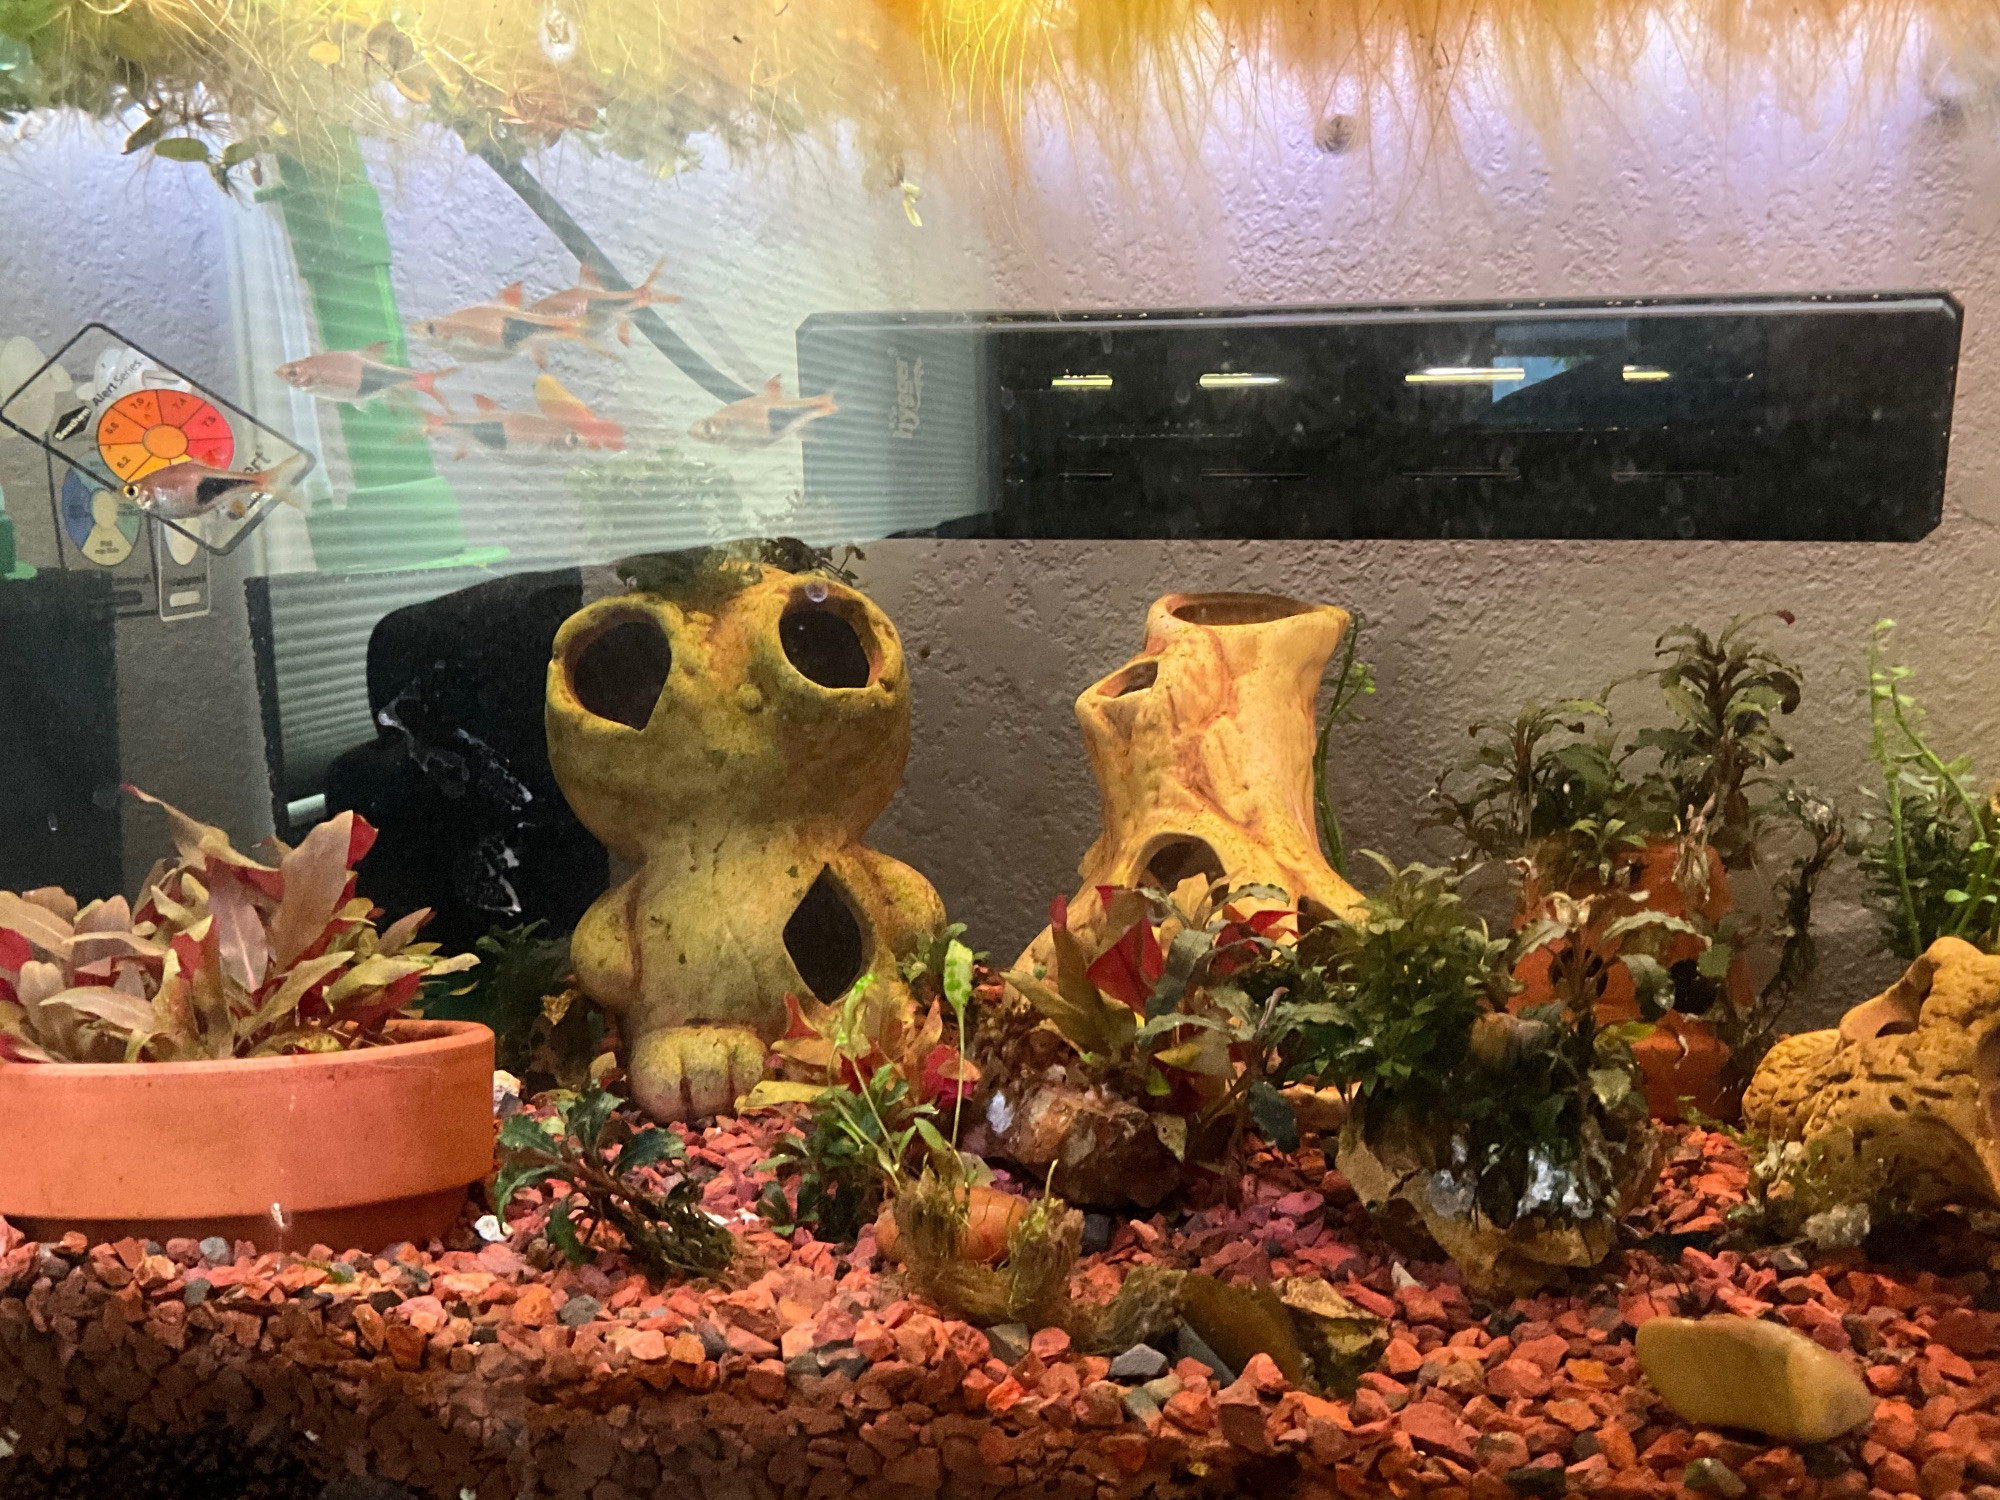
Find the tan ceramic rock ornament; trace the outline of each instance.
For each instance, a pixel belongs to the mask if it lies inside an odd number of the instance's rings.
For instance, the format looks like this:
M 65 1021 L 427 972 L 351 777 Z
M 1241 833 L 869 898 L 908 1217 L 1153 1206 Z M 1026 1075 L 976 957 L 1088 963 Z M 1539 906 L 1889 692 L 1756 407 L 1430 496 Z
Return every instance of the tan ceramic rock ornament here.
M 556 637 L 547 685 L 546 719 L 553 770 L 577 816 L 635 873 L 592 905 L 571 940 L 578 984 L 621 1021 L 634 1097 L 655 1119 L 690 1119 L 724 1111 L 763 1075 L 766 1045 L 783 1032 L 787 991 L 832 1003 L 864 974 L 879 987 L 902 988 L 896 956 L 943 922 L 942 904 L 922 875 L 860 842 L 900 783 L 910 740 L 909 694 L 900 641 L 891 621 L 864 595 L 834 580 L 732 560 L 662 594 L 632 593 L 593 603 L 568 620 Z
M 1074 707 L 1101 794 L 1102 831 L 1078 866 L 1083 883 L 1069 906 L 1069 924 L 1091 945 L 1101 913 L 1097 888 L 1147 886 L 1171 891 L 1192 875 L 1223 879 L 1231 889 L 1254 883 L 1275 886 L 1320 915 L 1349 912 L 1361 898 L 1330 866 L 1319 847 L 1313 814 L 1313 757 L 1316 745 L 1315 703 L 1323 672 L 1351 623 L 1346 611 L 1268 594 L 1168 594 L 1150 606 L 1142 652 L 1080 695 Z M 1048 964 L 1053 953 L 1045 930 L 1016 965 Z
M 1767 1054 L 1744 1096 L 1744 1122 L 1774 1139 L 1819 1146 L 1826 1162 L 1848 1164 L 1858 1185 L 1885 1180 L 1910 1209 L 1921 1210 L 1949 1203 L 2000 1205 L 2000 1129 L 1996 1129 L 1996 1083 L 2000 1083 L 2000 960 L 1956 938 L 1940 938 L 1886 992 L 1848 1012 L 1838 1029 L 1785 1037 Z

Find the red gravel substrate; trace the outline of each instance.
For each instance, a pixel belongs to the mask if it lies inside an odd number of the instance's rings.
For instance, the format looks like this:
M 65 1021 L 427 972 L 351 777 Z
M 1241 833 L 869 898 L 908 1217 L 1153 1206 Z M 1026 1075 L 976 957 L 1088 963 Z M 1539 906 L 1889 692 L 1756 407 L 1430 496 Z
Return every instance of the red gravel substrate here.
M 1156 1259 L 1242 1281 L 1316 1273 L 1394 1324 L 1385 1364 L 1350 1401 L 1292 1392 L 1261 1362 L 1225 1389 L 1189 1360 L 1162 1414 L 1130 1419 L 1102 1358 L 1080 1356 L 1052 1329 L 1012 1368 L 992 1357 L 983 1333 L 901 1298 L 893 1271 L 877 1272 L 871 1234 L 850 1254 L 741 1219 L 780 1121 L 730 1121 L 690 1145 L 710 1169 L 709 1207 L 741 1223 L 740 1290 L 652 1289 L 610 1252 L 588 1267 L 537 1271 L 525 1260 L 538 1210 L 517 1210 L 509 1241 L 479 1248 L 472 1234 L 391 1256 L 242 1254 L 210 1265 L 194 1243 L 37 1246 L 0 1227 L 0 1494 L 25 1500 L 89 1453 L 227 1426 L 249 1447 L 282 1446 L 316 1475 L 373 1474 L 439 1497 L 811 1496 L 1288 1494 L 1499 1499 L 1562 1489 L 1620 1500 L 1678 1495 L 1690 1459 L 1718 1458 L 1757 1496 L 2000 1500 L 2000 1274 L 1992 1243 L 1960 1224 L 1927 1271 L 1840 1255 L 1707 1254 L 1658 1239 L 1626 1252 L 1580 1296 L 1545 1295 L 1496 1310 L 1473 1305 L 1448 1265 L 1404 1264 L 1387 1250 L 1319 1151 L 1259 1158 L 1236 1207 L 1128 1223 L 1077 1271 L 1077 1296 L 1108 1298 L 1131 1266 Z M 1806 1453 L 1679 1422 L 1638 1375 L 1631 1329 L 1650 1315 L 1713 1311 L 1776 1317 L 1855 1360 L 1881 1401 L 1871 1429 Z M 1633 1223 L 1638 1237 L 1702 1233 L 1743 1193 L 1747 1162 L 1725 1136 L 1681 1128 L 1655 1201 Z M 834 1373 L 788 1375 L 818 1350 Z

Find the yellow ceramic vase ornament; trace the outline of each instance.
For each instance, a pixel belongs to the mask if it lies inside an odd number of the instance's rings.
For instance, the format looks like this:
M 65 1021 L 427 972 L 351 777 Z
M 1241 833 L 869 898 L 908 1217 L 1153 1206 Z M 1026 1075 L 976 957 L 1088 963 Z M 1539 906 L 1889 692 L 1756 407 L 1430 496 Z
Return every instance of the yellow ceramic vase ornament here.
M 1150 606 L 1142 653 L 1080 694 L 1074 707 L 1102 798 L 1102 831 L 1079 865 L 1082 885 L 1067 907 L 1070 927 L 1091 947 L 1101 915 L 1098 887 L 1151 887 L 1171 892 L 1195 876 L 1230 890 L 1257 883 L 1280 888 L 1314 918 L 1345 914 L 1358 907 L 1360 895 L 1330 866 L 1319 846 L 1313 811 L 1314 706 L 1324 669 L 1351 624 L 1347 612 L 1272 594 L 1168 594 Z M 1053 952 L 1046 929 L 1023 955 L 1018 967 L 1050 962 Z
M 902 990 L 897 957 L 944 920 L 940 899 L 919 873 L 860 842 L 900 784 L 910 740 L 909 691 L 898 634 L 888 618 L 862 594 L 829 577 L 789 573 L 751 560 L 719 558 L 649 580 L 656 592 L 633 592 L 587 605 L 557 633 L 547 684 L 546 721 L 554 774 L 581 821 L 635 872 L 590 907 L 571 940 L 578 985 L 622 1022 L 634 1098 L 657 1120 L 685 1120 L 725 1111 L 764 1074 L 766 1046 L 784 1031 L 787 992 L 832 1003 L 866 974 L 880 994 Z

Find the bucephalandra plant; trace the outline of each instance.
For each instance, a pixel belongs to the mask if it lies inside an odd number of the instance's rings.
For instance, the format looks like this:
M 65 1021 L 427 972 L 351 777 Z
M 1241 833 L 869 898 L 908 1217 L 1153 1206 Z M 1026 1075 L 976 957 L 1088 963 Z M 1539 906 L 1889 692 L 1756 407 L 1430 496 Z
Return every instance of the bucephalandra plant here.
M 440 956 L 437 945 L 414 941 L 430 911 L 420 909 L 377 931 L 378 908 L 356 894 L 354 869 L 376 836 L 365 820 L 348 811 L 316 826 L 295 849 L 271 841 L 271 864 L 236 851 L 222 832 L 130 787 L 131 794 L 166 811 L 179 859 L 156 863 L 133 906 L 120 895 L 83 906 L 56 888 L 0 895 L 0 1059 L 37 1063 L 185 1061 L 337 1050 L 385 1042 L 385 1024 L 414 1000 L 424 979 L 472 968 L 476 955 Z
M 682 1169 L 686 1151 L 682 1135 L 656 1126 L 635 1129 L 618 1111 L 620 1098 L 592 1085 L 580 1094 L 562 1096 L 554 1119 L 544 1124 L 524 1112 L 511 1115 L 502 1126 L 498 1142 L 501 1164 L 493 1188 L 494 1213 L 504 1222 L 508 1202 L 523 1189 L 555 1178 L 566 1186 L 548 1211 L 544 1235 L 574 1264 L 594 1255 L 593 1237 L 601 1226 L 616 1230 L 629 1254 L 656 1279 L 720 1274 L 733 1258 L 735 1243 L 728 1230 L 702 1207 L 700 1184 Z

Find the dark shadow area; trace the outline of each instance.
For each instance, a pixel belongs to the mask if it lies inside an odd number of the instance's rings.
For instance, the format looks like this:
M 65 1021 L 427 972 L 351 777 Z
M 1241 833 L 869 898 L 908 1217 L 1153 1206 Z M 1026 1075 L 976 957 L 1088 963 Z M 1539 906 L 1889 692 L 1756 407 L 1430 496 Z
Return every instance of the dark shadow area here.
M 866 687 L 872 678 L 872 667 L 866 650 L 851 622 L 829 609 L 804 608 L 791 610 L 781 618 L 779 630 L 781 645 L 789 661 L 804 676 L 825 688 L 842 689 Z
M 570 665 L 571 687 L 582 706 L 592 714 L 637 729 L 645 729 L 671 669 L 672 651 L 662 631 L 651 620 L 631 619 L 613 626 L 588 643 Z
M 782 939 L 796 969 L 815 997 L 829 1005 L 842 997 L 860 975 L 865 962 L 863 930 L 839 882 L 824 868 L 786 923 Z

